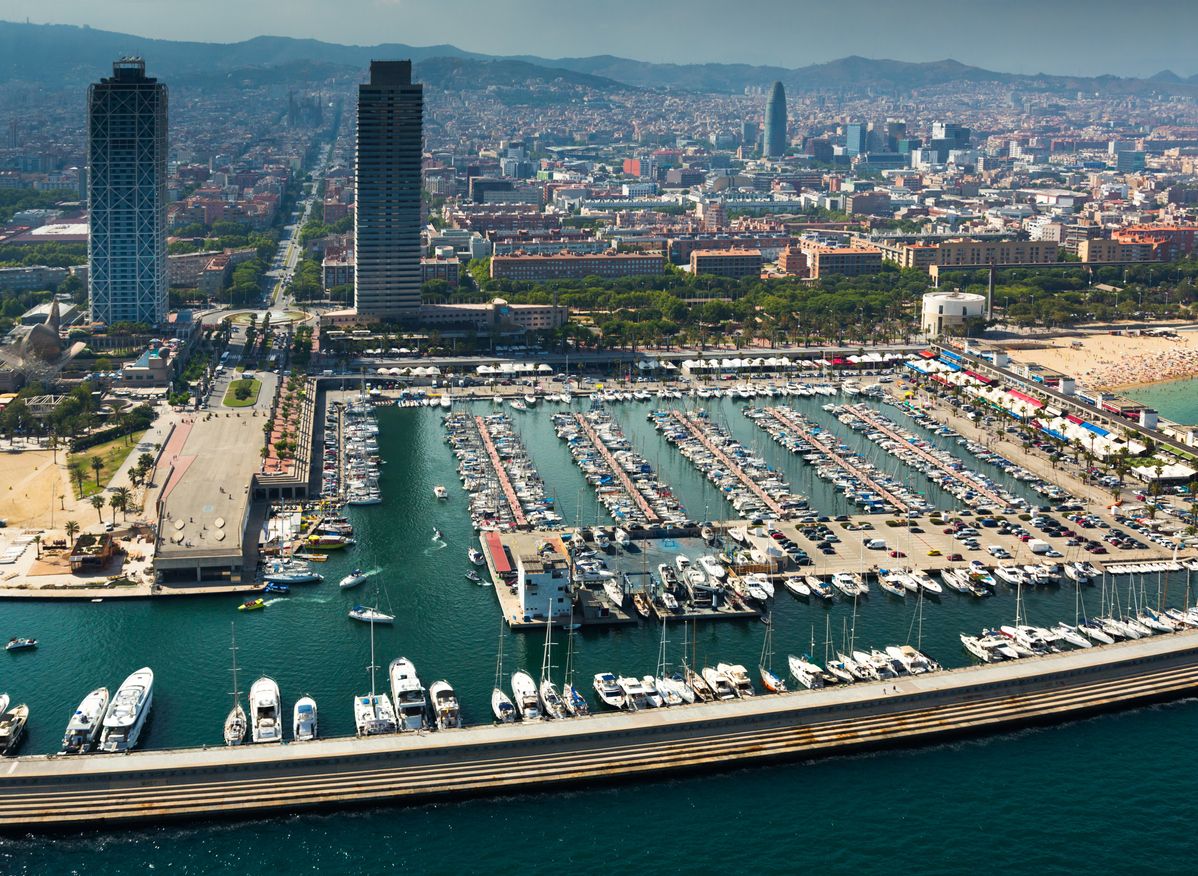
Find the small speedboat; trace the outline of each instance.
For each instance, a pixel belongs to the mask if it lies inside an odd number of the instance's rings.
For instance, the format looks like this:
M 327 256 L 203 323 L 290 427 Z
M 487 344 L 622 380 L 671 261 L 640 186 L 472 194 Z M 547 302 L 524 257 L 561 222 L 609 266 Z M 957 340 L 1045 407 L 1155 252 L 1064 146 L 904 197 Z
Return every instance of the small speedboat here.
M 443 532 L 439 529 L 434 526 L 433 530 L 432 541 L 444 541 Z
M 347 615 L 351 619 L 367 623 L 392 624 L 396 618 L 392 615 L 384 613 L 374 608 L 371 608 L 360 605 L 355 605 Z
M 264 608 L 266 604 L 264 599 L 260 598 L 256 598 L 245 602 L 238 606 L 238 611 L 249 611 L 258 610 Z
M 465 573 L 465 577 L 472 582 L 481 584 L 482 580 L 478 573 L 475 570 L 471 569 Z
M 297 700 L 293 709 L 293 740 L 299 742 L 315 740 L 318 735 L 318 714 L 315 700 L 309 696 L 305 696 Z
M 446 487 L 442 485 L 436 485 L 433 490 L 435 497 L 439 500 L 446 500 L 448 497 L 448 492 Z
M 288 585 L 275 582 L 268 582 L 263 589 L 263 592 L 268 594 L 287 595 L 290 593 L 290 588 Z
M 340 580 L 339 585 L 341 589 L 348 589 L 357 586 L 366 581 L 370 574 L 358 568 L 356 568 Z
M 476 566 L 483 566 L 486 562 L 482 551 L 477 548 L 470 547 L 467 552 L 469 561 Z
M 25 637 L 14 637 L 8 641 L 5 647 L 8 651 L 28 650 L 37 648 L 38 643 L 37 639 Z

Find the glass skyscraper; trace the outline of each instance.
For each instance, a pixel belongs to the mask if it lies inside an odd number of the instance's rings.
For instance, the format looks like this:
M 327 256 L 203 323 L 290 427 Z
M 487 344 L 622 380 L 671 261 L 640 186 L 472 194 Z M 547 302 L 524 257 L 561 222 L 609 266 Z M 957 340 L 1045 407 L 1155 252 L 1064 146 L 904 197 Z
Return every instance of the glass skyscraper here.
M 165 85 L 145 75 L 145 62 L 140 58 L 123 58 L 113 63 L 113 75 L 88 87 L 89 299 L 92 319 L 103 323 L 134 322 L 156 326 L 166 320 L 168 305 L 166 226 L 167 212 L 166 182 L 168 93 Z
M 763 140 L 763 154 L 767 157 L 780 157 L 785 154 L 787 147 L 787 115 L 785 91 L 783 85 L 780 81 L 776 81 L 773 85 L 766 105 Z
M 355 308 L 360 314 L 392 319 L 415 316 L 421 303 L 421 184 L 423 85 L 411 83 L 411 61 L 371 61 L 369 82 L 359 85 L 356 143 L 355 222 Z

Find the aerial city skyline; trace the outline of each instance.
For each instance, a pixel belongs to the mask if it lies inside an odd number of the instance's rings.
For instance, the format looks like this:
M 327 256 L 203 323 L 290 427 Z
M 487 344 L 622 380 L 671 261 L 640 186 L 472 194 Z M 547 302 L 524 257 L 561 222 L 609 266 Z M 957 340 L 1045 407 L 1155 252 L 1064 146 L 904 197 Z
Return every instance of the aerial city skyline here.
M 1095 852 L 1183 872 L 1196 847 L 1180 815 L 1198 787 L 1185 763 L 1198 705 L 1198 153 L 1198 81 L 1187 67 L 1192 9 L 1160 0 L 1130 11 L 1107 4 L 862 3 L 852 9 L 754 0 L 734 10 L 678 2 L 584 10 L 557 3 L 293 3 L 284 21 L 241 7 L 115 2 L 95 11 L 67 2 L 56 15 L 97 15 L 95 28 L 0 21 L 0 465 L 0 868 L 17 872 L 192 870 L 417 871 L 611 869 L 629 813 L 654 812 L 636 867 L 652 875 L 748 865 L 764 872 L 962 872 L 978 862 L 1065 876 Z M 866 809 L 886 813 L 843 843 L 827 829 Z M 205 38 L 220 17 L 219 44 L 102 31 L 134 19 L 146 34 Z M 432 40 L 448 28 L 484 55 Z M 1025 777 L 998 800 L 990 775 Z M 238 38 L 273 23 L 293 37 Z M 934 844 L 908 814 L 937 818 Z M 537 55 L 511 56 L 535 33 Z

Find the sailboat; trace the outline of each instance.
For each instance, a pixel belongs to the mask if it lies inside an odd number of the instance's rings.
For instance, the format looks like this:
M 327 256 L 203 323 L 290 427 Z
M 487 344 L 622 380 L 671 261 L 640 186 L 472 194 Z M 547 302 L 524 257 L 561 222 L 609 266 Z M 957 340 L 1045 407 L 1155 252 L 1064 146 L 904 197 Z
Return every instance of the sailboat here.
M 570 624 L 568 630 L 568 641 L 564 684 L 562 697 L 567 711 L 573 716 L 580 717 L 589 715 L 589 705 L 583 695 L 574 683 L 574 624 Z
M 247 716 L 240 702 L 240 693 L 237 680 L 236 648 L 235 639 L 235 625 L 231 623 L 231 641 L 233 688 L 232 694 L 233 700 L 232 707 L 224 722 L 224 743 L 229 746 L 240 745 L 244 743 L 247 729 Z
M 517 717 L 516 709 L 511 699 L 501 686 L 503 671 L 503 620 L 501 617 L 500 626 L 495 681 L 491 699 L 492 710 L 496 720 L 500 723 L 513 723 Z
M 683 680 L 673 678 L 669 673 L 666 657 L 666 647 L 668 643 L 666 636 L 667 619 L 663 615 L 656 676 L 654 680 L 656 689 L 665 706 L 681 705 L 685 702 L 693 702 L 694 696 Z
M 685 683 L 693 692 L 696 698 L 701 702 L 713 702 L 716 698 L 716 692 L 701 673 L 692 668 L 687 659 L 687 644 L 686 629 L 684 625 L 682 676 Z M 693 651 L 695 644 L 693 633 L 691 639 L 691 646 Z
M 763 685 L 769 692 L 777 693 L 786 692 L 786 687 L 784 681 L 772 671 L 773 651 L 772 637 L 773 633 L 772 612 L 766 617 L 766 629 L 761 658 L 759 664 L 759 676 Z
M 371 642 L 370 663 L 367 668 L 371 678 L 371 689 L 368 695 L 354 696 L 354 714 L 357 736 L 367 736 L 385 734 L 396 732 L 397 726 L 395 709 L 386 693 L 377 693 L 376 688 L 376 675 L 374 625 L 373 619 L 370 623 L 370 638 Z
M 552 619 L 552 604 L 550 604 L 546 617 L 546 635 L 543 650 L 543 657 L 538 692 L 544 715 L 549 718 L 556 719 L 567 717 L 566 708 L 551 678 L 551 641 Z

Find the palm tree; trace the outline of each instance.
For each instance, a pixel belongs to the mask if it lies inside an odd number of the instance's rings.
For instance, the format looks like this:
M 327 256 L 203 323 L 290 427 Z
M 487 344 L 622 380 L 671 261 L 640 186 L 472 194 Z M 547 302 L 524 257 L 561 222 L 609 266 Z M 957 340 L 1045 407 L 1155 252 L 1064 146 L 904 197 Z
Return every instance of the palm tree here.
M 122 507 L 122 502 L 115 492 L 109 495 L 108 504 L 112 511 L 112 524 L 115 528 L 116 516 L 116 512 Z
M 105 503 L 103 497 L 98 494 L 93 494 L 90 498 L 89 502 L 93 508 L 97 511 L 98 516 L 101 523 L 103 522 L 102 514 L 101 511 Z
M 82 495 L 83 491 L 84 471 L 83 465 L 78 461 L 72 461 L 69 465 L 70 476 L 75 483 L 77 493 Z
M 90 458 L 89 464 L 95 474 L 96 487 L 100 486 L 100 474 L 103 468 L 104 463 L 100 456 L 94 456 Z
M 69 542 L 73 543 L 80 530 L 80 525 L 75 520 L 70 520 L 65 523 L 64 530 Z
M 121 486 L 114 489 L 111 500 L 113 507 L 121 510 L 123 519 L 127 519 L 127 515 L 131 497 L 131 492 L 129 488 Z

